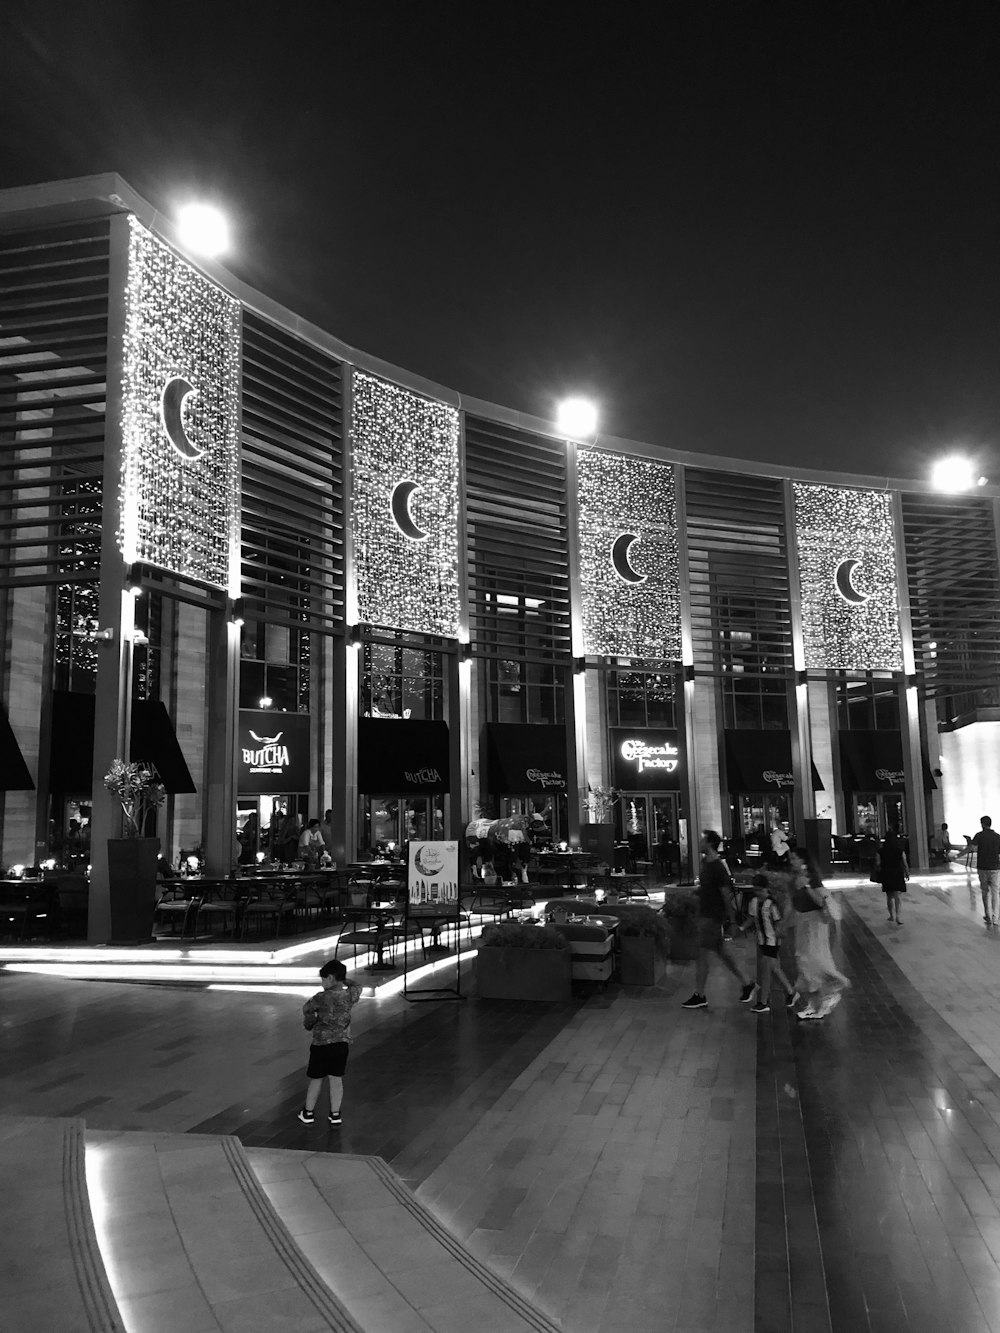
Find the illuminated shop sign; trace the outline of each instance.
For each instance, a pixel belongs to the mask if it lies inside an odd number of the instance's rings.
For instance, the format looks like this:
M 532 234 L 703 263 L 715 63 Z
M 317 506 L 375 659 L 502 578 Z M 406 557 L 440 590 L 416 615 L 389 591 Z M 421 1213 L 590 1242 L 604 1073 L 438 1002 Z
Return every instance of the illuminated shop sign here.
M 308 714 L 299 714 L 245 709 L 240 711 L 237 753 L 237 785 L 239 794 L 287 794 L 308 791 L 310 786 L 310 720 Z
M 656 729 L 627 730 L 623 729 L 611 729 L 611 746 L 614 786 L 622 790 L 640 791 L 659 790 L 679 790 L 682 761 L 678 732 L 674 730 Z
M 764 769 L 761 775 L 765 786 L 774 786 L 779 789 L 790 788 L 794 788 L 794 774 L 790 771 L 780 771 L 772 769 Z
M 566 786 L 566 780 L 563 773 L 555 770 L 546 770 L 532 767 L 525 770 L 525 777 L 529 789 L 539 787 L 543 790 L 555 789 L 564 790 Z

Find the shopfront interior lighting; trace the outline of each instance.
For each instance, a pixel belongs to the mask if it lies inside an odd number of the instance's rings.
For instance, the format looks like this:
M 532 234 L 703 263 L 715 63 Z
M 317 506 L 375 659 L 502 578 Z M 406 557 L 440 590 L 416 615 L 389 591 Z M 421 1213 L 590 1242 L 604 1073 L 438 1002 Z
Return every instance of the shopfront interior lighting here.
M 178 211 L 176 220 L 179 240 L 182 247 L 190 253 L 206 257 L 216 257 L 228 251 L 230 239 L 228 220 L 220 210 L 209 204 L 193 202 L 184 206 Z
M 557 408 L 557 430 L 562 437 L 572 440 L 579 440 L 593 437 L 596 433 L 598 417 L 596 406 L 589 400 L 577 397 L 562 399 Z
M 273 703 L 272 697 L 268 696 L 262 696 L 259 700 L 258 706 L 262 709 L 268 709 L 272 707 Z

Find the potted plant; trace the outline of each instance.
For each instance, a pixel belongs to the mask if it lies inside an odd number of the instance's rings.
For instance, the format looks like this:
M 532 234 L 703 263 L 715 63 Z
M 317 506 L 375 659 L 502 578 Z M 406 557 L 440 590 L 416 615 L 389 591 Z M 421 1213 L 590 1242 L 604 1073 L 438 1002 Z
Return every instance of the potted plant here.
M 571 997 L 571 959 L 569 943 L 559 932 L 548 926 L 527 925 L 516 922 L 503 922 L 484 926 L 477 957 L 478 994 L 481 998 L 547 1001 L 568 1001 Z
M 669 940 L 669 957 L 675 961 L 688 961 L 698 956 L 698 929 L 699 903 L 696 894 L 688 889 L 672 893 L 667 893 L 661 911 L 666 924 Z
M 592 853 L 601 861 L 611 865 L 614 859 L 614 827 L 612 821 L 614 808 L 621 796 L 617 789 L 599 785 L 588 787 L 585 809 L 589 821 L 581 825 L 580 838 L 583 849 Z
M 108 854 L 111 936 L 112 942 L 132 942 L 150 938 L 157 893 L 157 860 L 160 843 L 156 836 L 145 836 L 150 818 L 165 799 L 165 790 L 153 766 L 115 759 L 104 780 L 105 787 L 118 798 L 123 814 L 123 838 L 108 840 Z
M 623 985 L 655 986 L 663 976 L 665 962 L 671 953 L 672 933 L 667 918 L 659 911 L 646 905 L 622 905 L 613 910 L 619 921 L 618 931 L 620 966 L 620 978 Z

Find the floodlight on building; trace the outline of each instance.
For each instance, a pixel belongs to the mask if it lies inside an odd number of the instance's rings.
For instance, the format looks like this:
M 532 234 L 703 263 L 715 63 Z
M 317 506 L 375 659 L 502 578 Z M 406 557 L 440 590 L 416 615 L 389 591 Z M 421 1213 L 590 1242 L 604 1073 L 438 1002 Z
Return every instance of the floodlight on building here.
M 179 209 L 176 220 L 179 240 L 183 248 L 195 254 L 210 258 L 224 253 L 229 247 L 229 228 L 227 220 L 220 210 L 211 205 L 202 203 L 190 203 Z
M 559 403 L 557 414 L 557 428 L 561 436 L 570 439 L 581 439 L 596 434 L 598 416 L 596 406 L 585 398 L 566 398 Z
M 967 456 L 955 454 L 938 460 L 933 466 L 931 475 L 932 485 L 939 491 L 954 494 L 969 490 L 978 485 L 985 484 L 985 480 L 978 477 L 972 461 Z

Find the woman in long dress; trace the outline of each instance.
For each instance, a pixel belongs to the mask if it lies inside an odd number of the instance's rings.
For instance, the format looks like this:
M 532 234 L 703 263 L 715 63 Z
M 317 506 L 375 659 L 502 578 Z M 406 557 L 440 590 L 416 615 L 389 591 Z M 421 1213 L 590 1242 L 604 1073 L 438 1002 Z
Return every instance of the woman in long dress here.
M 793 892 L 791 896 L 795 933 L 795 948 L 798 971 L 795 988 L 808 997 L 806 1007 L 797 1013 L 801 1020 L 822 1019 L 839 1003 L 843 990 L 851 984 L 837 968 L 832 957 L 830 943 L 832 923 L 837 919 L 817 868 L 804 860 L 793 850 L 790 854 Z

